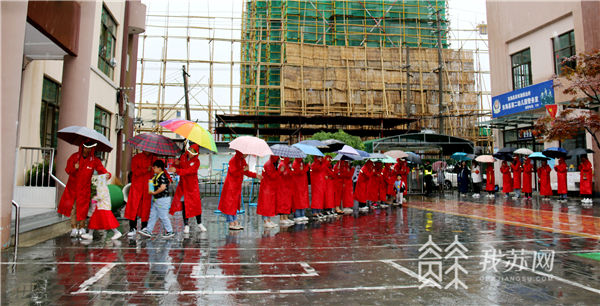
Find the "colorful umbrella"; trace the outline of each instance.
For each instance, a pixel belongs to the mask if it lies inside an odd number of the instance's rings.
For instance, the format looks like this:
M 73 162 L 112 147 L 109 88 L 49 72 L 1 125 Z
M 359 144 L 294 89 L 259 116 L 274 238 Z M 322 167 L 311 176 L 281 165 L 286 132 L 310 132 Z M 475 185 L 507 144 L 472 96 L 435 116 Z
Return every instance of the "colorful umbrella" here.
M 70 126 L 57 131 L 57 137 L 71 144 L 79 146 L 81 144 L 89 140 L 97 142 L 96 151 L 108 152 L 112 151 L 113 147 L 109 140 L 103 135 L 95 130 L 86 127 L 80 126 Z
M 308 155 L 320 156 L 324 156 L 324 154 L 316 147 L 311 145 L 307 145 L 299 143 L 293 145 L 292 146 L 297 148 Z
M 551 147 L 542 151 L 543 154 L 548 157 L 553 158 L 567 157 L 567 152 L 565 149 L 558 147 Z
M 197 123 L 190 121 L 182 119 L 172 119 L 166 121 L 160 122 L 160 125 L 185 138 L 201 146 L 214 152 L 217 152 L 217 148 L 214 139 L 212 135 Z
M 297 148 L 292 146 L 280 144 L 277 144 L 270 147 L 273 154 L 274 155 L 282 157 L 295 158 L 303 158 L 307 156 L 304 152 Z
M 444 161 L 437 161 L 432 164 L 432 170 L 437 172 L 440 168 L 445 168 L 447 167 L 447 163 Z
M 475 158 L 475 161 L 482 163 L 494 163 L 495 159 L 492 155 L 480 155 Z
M 577 149 L 569 150 L 569 151 L 567 156 L 572 157 L 577 156 L 590 154 L 595 152 L 594 151 L 589 149 L 581 148 L 575 148 Z
M 533 151 L 527 148 L 521 148 L 516 150 L 512 153 L 522 155 L 528 155 L 526 156 L 533 154 Z
M 408 154 L 401 150 L 393 150 L 389 151 L 384 153 L 384 154 L 392 158 L 396 159 L 400 158 L 404 158 L 408 156 Z
M 229 143 L 229 148 L 235 150 L 239 151 L 244 154 L 254 155 L 259 156 L 274 155 L 271 149 L 265 141 L 259 138 L 251 136 L 240 136 Z
M 548 160 L 552 159 L 541 152 L 535 152 L 531 154 L 528 157 L 533 160 Z
M 341 149 L 336 152 L 338 153 L 348 155 L 355 155 L 360 156 L 359 152 L 357 152 L 357 150 L 350 146 L 346 145 L 344 145 Z
M 168 156 L 176 156 L 180 151 L 177 145 L 170 139 L 162 135 L 155 134 L 151 133 L 145 133 L 134 136 L 128 139 L 126 143 L 139 150 L 154 153 L 159 155 Z

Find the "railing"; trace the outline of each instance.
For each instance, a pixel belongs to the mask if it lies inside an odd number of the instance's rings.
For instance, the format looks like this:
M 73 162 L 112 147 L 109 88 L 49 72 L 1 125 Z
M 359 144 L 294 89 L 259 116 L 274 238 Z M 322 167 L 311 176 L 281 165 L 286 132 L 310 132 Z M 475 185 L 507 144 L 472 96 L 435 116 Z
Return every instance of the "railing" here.
M 12 204 L 16 209 L 15 214 L 15 229 L 14 256 L 14 260 L 13 260 L 16 264 L 17 256 L 17 251 L 19 243 L 20 220 L 20 205 L 16 202 L 13 199 Z
M 17 186 L 48 187 L 54 187 L 56 179 L 53 174 L 55 149 L 48 147 L 19 147 L 19 161 L 16 167 L 23 167 L 18 171 L 22 172 L 22 180 L 17 180 Z

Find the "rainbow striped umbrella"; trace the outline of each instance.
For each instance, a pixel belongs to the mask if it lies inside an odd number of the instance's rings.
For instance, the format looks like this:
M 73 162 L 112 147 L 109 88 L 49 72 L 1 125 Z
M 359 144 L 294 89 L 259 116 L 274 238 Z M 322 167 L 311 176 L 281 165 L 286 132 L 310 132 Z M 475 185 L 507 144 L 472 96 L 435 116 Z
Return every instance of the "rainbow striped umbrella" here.
M 172 119 L 166 121 L 160 122 L 160 125 L 189 140 L 201 146 L 214 152 L 217 152 L 217 148 L 214 139 L 212 135 L 197 123 L 188 120 L 180 119 Z

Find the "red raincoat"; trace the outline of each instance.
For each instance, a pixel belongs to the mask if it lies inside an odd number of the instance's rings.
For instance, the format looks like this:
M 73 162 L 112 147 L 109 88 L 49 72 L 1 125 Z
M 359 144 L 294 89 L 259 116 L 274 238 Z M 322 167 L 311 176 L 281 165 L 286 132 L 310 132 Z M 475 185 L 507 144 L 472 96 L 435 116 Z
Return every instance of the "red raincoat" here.
M 292 200 L 293 206 L 293 210 L 300 210 L 305 209 L 309 207 L 308 182 L 307 173 L 309 169 L 308 165 L 305 164 L 302 159 L 296 158 L 292 164 L 292 172 L 293 195 Z
M 260 185 L 257 206 L 257 214 L 266 217 L 272 217 L 277 215 L 277 199 L 279 184 L 279 179 L 280 175 L 278 170 L 275 166 L 279 157 L 272 154 L 268 161 L 263 166 L 262 178 Z
M 585 159 L 584 158 L 578 168 L 580 172 L 580 194 L 583 195 L 591 195 L 592 193 L 593 179 L 593 175 L 592 166 L 589 160 Z
M 198 170 L 200 166 L 200 162 L 197 155 L 190 159 L 187 153 L 181 155 L 179 161 L 179 165 L 174 165 L 176 172 L 179 176 L 179 182 L 172 200 L 170 211 L 172 215 L 176 212 L 182 210 L 181 196 L 185 203 L 185 218 L 191 218 L 202 214 L 201 196 L 199 191 Z
M 326 186 L 325 177 L 326 173 L 324 167 L 324 163 L 322 158 L 316 158 L 311 165 L 310 173 L 311 185 L 311 209 L 323 209 L 325 204 L 325 200 Z
M 379 195 L 382 177 L 382 171 L 381 164 L 377 163 L 376 163 L 373 169 L 373 174 L 370 178 L 368 184 L 368 191 L 367 189 L 368 200 L 373 201 L 379 201 L 380 199 Z
M 339 203 L 341 202 L 344 208 L 352 208 L 354 200 L 353 195 L 353 183 L 352 179 L 354 172 L 354 168 L 350 167 L 347 161 L 338 162 L 339 167 L 338 182 L 338 191 L 335 203 Z
M 329 209 L 335 207 L 340 204 L 335 202 L 337 189 L 336 187 L 337 179 L 338 174 L 332 168 L 330 161 L 330 157 L 326 155 L 324 163 L 324 169 L 326 176 L 326 183 L 325 200 L 324 209 Z
M 101 160 L 94 155 L 95 149 L 92 148 L 87 158 L 83 158 L 82 154 L 83 150 L 83 145 L 79 145 L 79 151 L 71 155 L 67 161 L 65 171 L 69 176 L 66 187 L 61 197 L 58 207 L 57 212 L 65 216 L 70 217 L 74 202 L 76 206 L 76 213 L 77 221 L 85 220 L 87 218 L 91 197 L 91 178 L 95 170 L 100 174 L 104 174 L 108 172 L 102 164 Z M 79 165 L 78 169 L 74 168 L 77 162 Z
M 532 193 L 532 180 L 533 166 L 530 159 L 526 158 L 523 167 L 522 190 L 525 193 Z
M 554 168 L 554 169 L 557 173 L 557 193 L 560 194 L 567 194 L 567 166 L 564 159 L 560 158 L 558 163 Z
M 389 170 L 388 171 L 386 178 L 387 194 L 388 195 L 394 196 L 396 194 L 394 188 L 394 184 L 396 180 L 398 173 L 397 173 L 392 165 L 389 166 L 385 168 Z
M 124 217 L 130 220 L 134 220 L 139 216 L 143 222 L 147 222 L 149 218 L 152 195 L 149 194 L 148 189 L 148 181 L 152 178 L 154 174 L 151 168 L 156 158 L 153 154 L 139 153 L 131 159 L 131 183 L 124 215 Z
M 486 167 L 486 191 L 490 192 L 495 191 L 495 179 L 494 166 L 495 165 L 491 164 Z
M 292 174 L 291 169 L 290 159 L 286 157 L 279 164 L 278 169 L 280 174 L 278 184 L 277 211 L 278 214 L 290 214 L 292 209 L 292 201 L 294 189 L 294 183 Z
M 513 180 L 511 176 L 511 173 L 510 168 L 506 163 L 504 161 L 500 169 L 500 170 L 503 176 L 503 181 L 502 192 L 507 193 L 509 193 L 513 191 L 512 186 Z
M 236 215 L 241 205 L 241 196 L 243 177 L 245 175 L 249 177 L 256 178 L 256 173 L 247 170 L 247 164 L 244 159 L 243 154 L 238 151 L 237 150 L 235 155 L 229 162 L 228 170 L 222 190 L 218 207 L 219 211 L 227 215 Z
M 510 167 L 511 167 L 513 177 L 513 181 L 512 188 L 515 189 L 521 189 L 521 184 L 522 166 L 520 160 L 517 159 L 517 160 L 516 164 L 515 162 L 511 163 Z
M 551 168 L 546 164 L 545 164 L 537 170 L 538 175 L 539 179 L 540 191 L 540 195 L 545 196 L 552 196 L 552 191 L 550 183 L 550 176 Z
M 361 203 L 365 203 L 368 199 L 368 185 L 371 177 L 373 174 L 372 163 L 369 159 L 365 164 L 360 170 L 356 184 L 354 195 L 354 199 Z
M 408 164 L 406 161 L 402 161 L 399 170 L 398 174 L 402 175 L 401 176 L 402 181 L 405 182 L 406 186 L 404 193 L 404 195 L 407 195 L 408 189 L 408 175 L 410 172 L 410 167 L 409 169 Z

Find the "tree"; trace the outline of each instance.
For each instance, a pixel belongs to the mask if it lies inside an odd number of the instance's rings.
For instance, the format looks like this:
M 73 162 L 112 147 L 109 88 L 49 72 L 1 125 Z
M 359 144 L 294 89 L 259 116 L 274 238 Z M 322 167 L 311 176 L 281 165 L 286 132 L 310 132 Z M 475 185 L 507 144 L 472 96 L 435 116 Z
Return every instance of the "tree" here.
M 563 87 L 563 93 L 572 96 L 570 103 L 560 114 L 553 119 L 549 116 L 541 117 L 535 124 L 534 136 L 543 136 L 548 141 L 572 138 L 581 130 L 585 130 L 591 134 L 597 146 L 600 148 L 600 143 L 596 135 L 600 130 L 600 117 L 596 112 L 589 109 L 591 106 L 600 104 L 600 51 L 596 51 L 589 53 L 583 53 L 567 58 L 562 61 L 563 67 L 561 76 L 555 76 L 555 86 L 559 87 Z M 567 82 L 563 83 L 560 78 L 564 78 Z M 576 63 L 569 67 L 568 63 Z
M 351 135 L 341 130 L 341 129 L 334 133 L 324 132 L 319 132 L 314 134 L 310 139 L 318 140 L 322 140 L 333 139 L 339 140 L 352 147 L 356 149 L 362 150 L 364 149 L 364 145 L 360 137 Z

